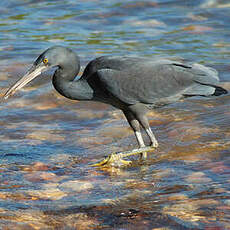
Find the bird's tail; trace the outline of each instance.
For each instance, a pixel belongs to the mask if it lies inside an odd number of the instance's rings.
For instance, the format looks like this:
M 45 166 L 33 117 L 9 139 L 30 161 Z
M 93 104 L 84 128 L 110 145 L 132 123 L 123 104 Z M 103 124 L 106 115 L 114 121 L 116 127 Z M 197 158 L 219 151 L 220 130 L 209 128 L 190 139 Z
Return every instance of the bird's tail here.
M 219 81 L 218 72 L 214 69 L 213 68 L 204 66 L 196 63 L 192 65 L 192 70 L 196 77 L 194 80 L 194 84 L 185 91 L 185 95 L 192 96 L 219 96 L 223 94 L 227 94 L 228 92 L 227 90 L 219 86 L 218 87 Z
M 227 94 L 229 92 L 227 90 L 219 86 L 214 86 L 215 88 L 215 90 L 213 94 L 211 95 L 215 96 L 219 96 L 223 94 Z
M 183 95 L 186 96 L 219 96 L 223 94 L 227 94 L 228 92 L 227 90 L 219 86 L 211 84 L 206 84 L 196 81 L 192 86 L 187 89 L 186 90 Z

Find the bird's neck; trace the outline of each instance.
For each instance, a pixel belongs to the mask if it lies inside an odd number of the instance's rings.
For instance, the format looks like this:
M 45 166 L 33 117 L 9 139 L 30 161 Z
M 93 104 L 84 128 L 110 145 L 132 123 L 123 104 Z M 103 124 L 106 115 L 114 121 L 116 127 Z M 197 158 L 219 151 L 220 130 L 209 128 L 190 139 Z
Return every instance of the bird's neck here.
M 62 69 L 58 69 L 55 73 L 52 80 L 54 86 L 57 91 L 63 96 L 70 99 L 75 100 L 91 100 L 93 97 L 93 91 L 86 80 L 82 78 L 77 79 L 79 80 L 74 80 L 79 71 L 79 69 L 74 72 L 73 70 L 72 73 L 68 72 L 68 75 L 66 71 Z

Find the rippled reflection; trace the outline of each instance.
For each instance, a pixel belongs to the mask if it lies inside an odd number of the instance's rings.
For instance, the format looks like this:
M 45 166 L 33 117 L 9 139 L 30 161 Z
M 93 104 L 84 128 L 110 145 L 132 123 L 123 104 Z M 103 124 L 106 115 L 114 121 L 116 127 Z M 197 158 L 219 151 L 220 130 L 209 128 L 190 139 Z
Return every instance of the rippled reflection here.
M 150 124 L 160 143 L 160 147 L 152 154 L 146 162 L 139 162 L 134 158 L 134 164 L 128 168 L 118 168 L 96 169 L 88 165 L 115 151 L 129 149 L 135 147 L 136 141 L 121 112 L 107 105 L 96 103 L 71 101 L 60 96 L 53 88 L 50 82 L 51 73 L 47 73 L 43 77 L 26 87 L 9 100 L 1 102 L 0 113 L 1 162 L 0 167 L 0 225 L 2 229 L 161 229 L 230 229 L 230 201 L 229 188 L 230 160 L 229 156 L 230 148 L 230 96 L 226 95 L 216 98 L 191 98 L 150 112 Z M 218 69 L 223 87 L 230 90 L 229 65 L 230 44 L 229 37 L 230 4 L 225 1 L 210 0 L 180 1 L 98 1 L 41 1 L 3 0 L 0 4 L 0 52 L 0 87 L 2 96 L 7 87 L 27 71 L 30 64 L 41 51 L 50 46 L 58 44 L 67 46 L 75 50 L 81 58 L 82 70 L 88 61 L 100 55 L 160 56 L 198 62 Z

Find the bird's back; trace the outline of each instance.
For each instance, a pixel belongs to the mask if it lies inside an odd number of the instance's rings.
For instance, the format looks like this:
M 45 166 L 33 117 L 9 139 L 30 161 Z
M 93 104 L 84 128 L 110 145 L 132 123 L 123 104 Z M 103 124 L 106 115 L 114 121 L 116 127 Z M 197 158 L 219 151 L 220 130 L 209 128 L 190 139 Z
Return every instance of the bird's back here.
M 144 64 L 148 62 L 152 62 L 153 60 L 146 58 L 133 57 L 123 56 L 101 56 L 91 61 L 86 67 L 83 74 L 83 77 L 87 77 L 91 75 L 97 71 L 103 69 L 112 69 L 121 71 L 125 70 L 129 70 L 135 68 L 139 69 L 144 67 Z
M 157 105 L 160 104 L 170 103 L 179 99 L 185 96 L 196 96 L 194 95 L 206 96 L 214 94 L 219 80 L 217 70 L 198 64 L 189 64 L 177 62 L 166 59 L 157 59 L 133 57 L 109 56 L 104 56 L 95 59 L 88 64 L 83 74 L 83 78 L 91 78 L 90 81 L 95 83 L 95 86 L 100 85 L 101 90 L 103 88 L 113 96 L 126 104 L 133 104 L 140 103 Z M 222 93 L 227 93 L 223 89 Z

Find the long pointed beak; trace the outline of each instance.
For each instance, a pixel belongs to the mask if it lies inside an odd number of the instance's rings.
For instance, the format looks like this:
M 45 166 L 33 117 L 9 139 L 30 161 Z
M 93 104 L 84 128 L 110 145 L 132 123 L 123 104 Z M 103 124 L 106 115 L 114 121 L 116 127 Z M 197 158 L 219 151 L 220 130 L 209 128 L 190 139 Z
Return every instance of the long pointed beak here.
M 6 99 L 10 96 L 14 94 L 16 91 L 20 89 L 31 81 L 42 73 L 43 71 L 48 69 L 50 67 L 44 66 L 35 66 L 33 65 L 31 69 L 20 79 L 12 86 L 9 88 L 3 97 L 5 99 Z

